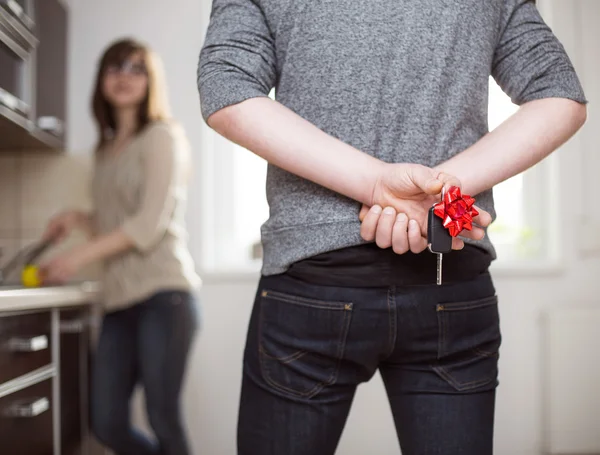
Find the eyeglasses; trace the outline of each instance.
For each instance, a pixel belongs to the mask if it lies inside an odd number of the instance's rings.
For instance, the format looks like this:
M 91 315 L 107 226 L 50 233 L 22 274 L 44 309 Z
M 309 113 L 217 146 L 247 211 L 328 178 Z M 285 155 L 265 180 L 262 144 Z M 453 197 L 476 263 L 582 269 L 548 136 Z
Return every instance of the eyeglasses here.
M 125 74 L 138 75 L 147 75 L 147 71 L 145 65 L 141 63 L 134 63 L 129 61 L 125 61 L 120 64 L 111 64 L 107 66 L 105 70 L 106 74 L 111 74 L 115 75 L 121 73 Z

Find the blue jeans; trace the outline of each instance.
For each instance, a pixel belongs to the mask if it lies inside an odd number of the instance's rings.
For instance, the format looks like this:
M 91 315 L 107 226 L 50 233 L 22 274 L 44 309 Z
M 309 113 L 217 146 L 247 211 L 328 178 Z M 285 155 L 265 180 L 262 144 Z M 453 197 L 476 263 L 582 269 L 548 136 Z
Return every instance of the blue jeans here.
M 440 286 L 432 285 L 380 288 L 349 288 L 322 286 L 303 282 L 284 274 L 261 278 L 250 323 L 245 353 L 242 390 L 238 427 L 238 455 L 334 455 L 358 385 L 369 380 L 379 369 L 387 391 L 403 455 L 491 455 L 493 450 L 493 432 L 498 353 L 501 341 L 497 300 L 491 276 L 486 273 L 471 281 Z
M 101 442 L 118 455 L 188 455 L 189 451 L 180 414 L 179 396 L 190 346 L 197 327 L 196 303 L 190 293 L 178 291 L 165 291 L 127 309 L 108 313 L 104 318 L 101 335 L 94 360 L 91 389 L 91 418 L 92 430 Z M 140 381 L 144 388 L 148 419 L 158 442 L 151 441 L 133 428 L 130 417 L 130 400 L 135 387 Z

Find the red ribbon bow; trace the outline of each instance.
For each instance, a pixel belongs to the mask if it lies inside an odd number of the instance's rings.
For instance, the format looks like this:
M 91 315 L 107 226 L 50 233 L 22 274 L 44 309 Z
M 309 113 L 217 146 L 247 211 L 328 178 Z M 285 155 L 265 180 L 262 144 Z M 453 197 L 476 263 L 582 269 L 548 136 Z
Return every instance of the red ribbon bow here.
M 473 217 L 477 216 L 479 213 L 473 206 L 475 202 L 474 198 L 468 195 L 462 195 L 460 188 L 453 186 L 445 193 L 442 201 L 434 206 L 434 214 L 443 219 L 443 226 L 448 229 L 451 237 L 457 237 L 463 229 L 472 230 Z

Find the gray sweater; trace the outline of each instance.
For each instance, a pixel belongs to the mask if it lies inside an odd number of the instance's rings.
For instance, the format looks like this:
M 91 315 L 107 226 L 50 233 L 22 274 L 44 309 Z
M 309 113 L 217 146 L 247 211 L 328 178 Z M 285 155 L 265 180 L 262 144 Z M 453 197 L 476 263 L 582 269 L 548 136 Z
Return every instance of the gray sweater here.
M 255 97 L 265 97 L 274 86 L 277 100 L 330 135 L 386 162 L 410 162 L 433 166 L 445 161 L 469 147 L 487 133 L 488 82 L 490 74 L 517 105 L 546 97 L 563 97 L 585 103 L 584 94 L 571 63 L 562 46 L 542 19 L 533 3 L 521 0 L 253 0 L 213 0 L 212 14 L 199 64 L 198 81 L 203 118 L 225 107 Z M 269 275 L 284 272 L 292 262 L 321 253 L 362 243 L 358 215 L 360 204 L 274 166 L 269 166 L 266 186 L 271 218 L 261 227 L 264 255 L 263 274 Z M 476 195 L 478 205 L 495 216 L 492 190 Z M 488 236 L 476 243 L 496 256 Z

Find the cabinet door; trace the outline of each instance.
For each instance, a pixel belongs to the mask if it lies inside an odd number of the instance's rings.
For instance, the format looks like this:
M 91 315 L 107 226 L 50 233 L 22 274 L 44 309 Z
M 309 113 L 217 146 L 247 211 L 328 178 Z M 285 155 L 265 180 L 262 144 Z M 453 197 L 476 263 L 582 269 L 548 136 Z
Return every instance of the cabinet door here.
M 35 2 L 35 11 L 37 31 L 39 42 L 37 49 L 36 74 L 37 74 L 36 83 L 37 92 L 36 99 L 36 117 L 49 116 L 65 121 L 66 114 L 67 77 L 68 9 L 58 0 L 44 0 Z M 60 135 L 61 140 L 64 135 Z
M 50 312 L 40 312 L 38 313 L 25 313 L 6 316 L 0 314 L 0 384 L 10 381 L 40 368 L 50 365 L 52 361 L 51 355 L 52 341 L 50 334 Z
M 89 449 L 88 400 L 88 360 L 89 338 L 89 311 L 86 307 L 82 309 L 60 310 L 60 359 L 61 423 L 61 437 L 62 455 L 81 455 L 88 454 Z
M 52 388 L 52 378 L 0 398 L 0 454 L 5 455 L 53 455 Z

